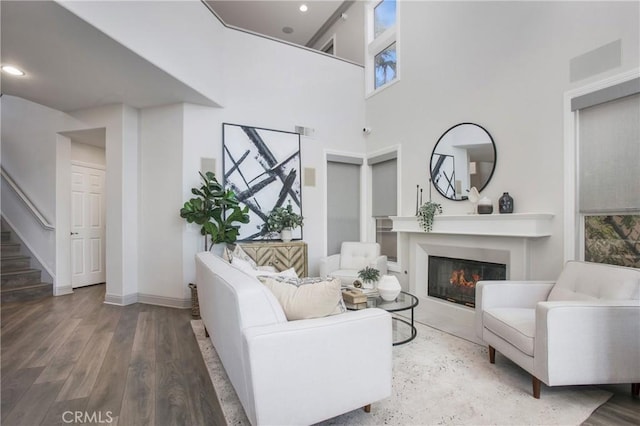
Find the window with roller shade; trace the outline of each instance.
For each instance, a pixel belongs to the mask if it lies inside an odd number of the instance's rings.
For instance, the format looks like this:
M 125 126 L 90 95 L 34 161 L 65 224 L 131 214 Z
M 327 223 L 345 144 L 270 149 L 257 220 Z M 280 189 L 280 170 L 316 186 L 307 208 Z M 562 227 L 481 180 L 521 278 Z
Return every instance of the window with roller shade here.
M 584 260 L 601 263 L 635 267 L 640 267 L 640 80 L 636 79 L 573 99 L 571 108 L 576 112 L 579 134 L 577 155 L 578 181 L 578 206 L 581 241 Z
M 329 154 L 327 158 L 327 255 L 339 254 L 342 241 L 360 241 L 360 219 L 361 215 L 360 202 L 360 191 L 361 169 L 363 162 L 361 158 Z
M 376 229 L 376 241 L 381 245 L 381 254 L 386 255 L 389 262 L 397 262 L 397 233 L 392 230 L 392 220 L 388 217 L 397 215 L 397 152 L 393 152 L 374 157 L 368 159 L 368 163 L 371 167 L 372 183 L 372 215 L 375 221 Z

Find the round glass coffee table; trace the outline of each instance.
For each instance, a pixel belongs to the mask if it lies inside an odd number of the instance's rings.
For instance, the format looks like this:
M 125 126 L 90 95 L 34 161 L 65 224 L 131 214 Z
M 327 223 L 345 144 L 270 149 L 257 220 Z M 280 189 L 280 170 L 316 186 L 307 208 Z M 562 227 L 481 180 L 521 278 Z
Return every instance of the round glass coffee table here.
M 417 330 L 414 324 L 414 308 L 418 305 L 419 301 L 417 297 L 402 290 L 394 301 L 385 301 L 380 296 L 367 298 L 367 308 L 375 307 L 383 309 L 391 313 L 394 321 L 393 328 L 393 346 L 399 345 L 409 342 L 415 338 L 417 334 Z M 410 310 L 410 321 L 406 318 L 395 315 L 393 313 Z

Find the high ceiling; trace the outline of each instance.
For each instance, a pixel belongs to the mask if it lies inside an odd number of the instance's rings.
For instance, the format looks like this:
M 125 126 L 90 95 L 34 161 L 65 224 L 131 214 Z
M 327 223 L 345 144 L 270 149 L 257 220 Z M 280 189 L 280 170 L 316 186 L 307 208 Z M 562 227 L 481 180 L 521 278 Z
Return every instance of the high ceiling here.
M 213 101 L 136 54 L 53 1 L 12 1 L 0 0 L 1 62 L 18 66 L 28 74 L 17 78 L 0 72 L 0 89 L 2 94 L 17 96 L 65 112 L 115 103 L 123 103 L 138 108 L 182 102 L 215 106 Z M 306 1 L 309 10 L 304 14 L 298 9 L 302 1 L 211 1 L 204 2 L 228 25 L 245 29 L 305 46 L 326 22 L 336 18 L 353 1 Z M 284 26 L 294 29 L 289 35 L 282 32 Z
M 137 108 L 182 102 L 214 106 L 214 102 L 144 59 L 98 30 L 54 1 L 4 1 L 0 2 L 1 24 L 1 60 L 3 65 L 10 64 L 17 66 L 26 72 L 25 76 L 15 78 L 1 72 L 1 94 L 17 96 L 65 112 L 115 103 L 123 103 Z
M 222 20 L 225 24 L 283 40 L 300 45 L 307 46 L 314 36 L 332 17 L 344 3 L 349 4 L 353 2 L 329 0 L 282 0 L 278 1 L 264 0 L 206 0 L 206 2 Z M 308 8 L 306 12 L 300 11 L 300 6 L 304 4 Z M 283 32 L 284 28 L 289 28 L 293 32 Z

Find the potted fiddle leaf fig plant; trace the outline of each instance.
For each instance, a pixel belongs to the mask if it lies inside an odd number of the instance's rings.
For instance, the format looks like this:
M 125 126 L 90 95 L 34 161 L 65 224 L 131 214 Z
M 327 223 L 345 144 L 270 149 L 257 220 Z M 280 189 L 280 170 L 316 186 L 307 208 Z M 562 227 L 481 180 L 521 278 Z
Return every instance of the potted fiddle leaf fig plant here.
M 291 241 L 292 237 L 292 230 L 303 225 L 303 217 L 294 211 L 290 201 L 286 207 L 275 207 L 269 214 L 265 223 L 266 231 L 270 233 L 280 233 L 280 238 L 285 242 Z
M 249 223 L 248 207 L 241 208 L 235 194 L 232 190 L 225 190 L 211 171 L 204 174 L 199 173 L 203 184 L 198 188 L 192 188 L 192 194 L 196 196 L 188 200 L 180 210 L 180 216 L 189 222 L 201 225 L 201 233 L 204 237 L 205 250 L 210 250 L 214 245 L 222 243 L 231 244 L 235 242 L 239 234 L 240 223 Z M 207 244 L 208 236 L 210 237 L 210 245 Z

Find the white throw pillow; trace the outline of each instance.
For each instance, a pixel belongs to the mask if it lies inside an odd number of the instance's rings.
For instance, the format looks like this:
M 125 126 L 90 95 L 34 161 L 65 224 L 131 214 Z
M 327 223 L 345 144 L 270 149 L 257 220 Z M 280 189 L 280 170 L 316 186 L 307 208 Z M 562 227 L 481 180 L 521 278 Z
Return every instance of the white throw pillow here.
M 264 285 L 268 287 L 280 303 L 288 320 L 294 320 L 315 318 L 344 313 L 341 290 L 341 284 L 339 279 L 316 282 L 312 284 L 293 285 L 271 277 L 260 278 Z
M 246 273 L 254 277 L 264 276 L 268 276 L 290 278 L 298 278 L 297 274 L 294 268 L 290 268 L 286 270 L 280 272 L 271 270 L 264 270 L 259 267 L 255 267 L 247 261 L 238 257 L 233 257 L 231 263 L 234 266 Z
M 234 250 L 225 249 L 223 254 L 223 258 L 226 258 L 231 264 L 234 259 L 238 258 L 247 262 L 251 265 L 253 269 L 257 269 L 257 265 L 255 261 L 245 252 L 239 244 L 236 244 Z
M 249 262 L 239 257 L 233 256 L 231 259 L 231 264 L 242 270 L 246 272 L 257 271 L 257 268 Z

